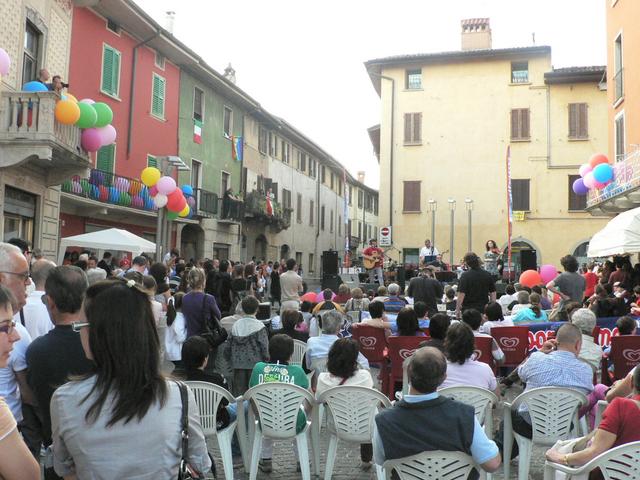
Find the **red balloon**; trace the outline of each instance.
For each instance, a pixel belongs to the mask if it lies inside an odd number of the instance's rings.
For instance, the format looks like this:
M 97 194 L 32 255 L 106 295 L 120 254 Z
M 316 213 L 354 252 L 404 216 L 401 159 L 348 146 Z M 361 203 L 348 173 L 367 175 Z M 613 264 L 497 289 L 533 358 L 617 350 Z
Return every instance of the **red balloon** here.
M 589 164 L 593 170 L 597 165 L 607 163 L 609 163 L 609 161 L 606 155 L 602 154 L 595 154 L 589 159 Z
M 538 285 L 542 285 L 543 281 L 539 273 L 535 270 L 526 270 L 520 275 L 519 282 L 520 284 L 531 288 L 532 287 Z
M 179 212 L 183 210 L 187 203 L 183 193 L 182 193 L 181 189 L 177 188 L 168 196 L 168 200 L 166 206 L 167 209 L 172 212 Z

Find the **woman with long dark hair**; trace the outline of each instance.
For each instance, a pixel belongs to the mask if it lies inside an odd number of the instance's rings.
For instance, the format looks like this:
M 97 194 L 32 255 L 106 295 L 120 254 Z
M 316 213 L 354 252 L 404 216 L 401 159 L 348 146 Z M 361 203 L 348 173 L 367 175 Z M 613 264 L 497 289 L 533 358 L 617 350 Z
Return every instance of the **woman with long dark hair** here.
M 488 240 L 485 245 L 486 251 L 484 255 L 484 266 L 485 270 L 495 277 L 499 276 L 498 275 L 498 259 L 501 257 L 502 253 L 494 240 Z
M 96 364 L 93 372 L 83 378 L 72 381 L 58 388 L 52 397 L 51 408 L 54 466 L 58 475 L 67 477 L 112 479 L 133 478 L 176 478 L 181 458 L 182 403 L 178 383 L 166 381 L 160 372 L 159 341 L 148 296 L 131 281 L 114 280 L 100 282 L 88 288 L 82 309 L 88 321 L 74 324 L 74 329 L 79 330 L 85 355 Z M 188 391 L 189 447 L 188 461 L 191 467 L 199 472 L 208 471 L 211 465 L 193 394 Z
M 400 310 L 396 318 L 397 332 L 397 336 L 427 336 L 420 328 L 418 318 L 413 308 L 405 307 Z

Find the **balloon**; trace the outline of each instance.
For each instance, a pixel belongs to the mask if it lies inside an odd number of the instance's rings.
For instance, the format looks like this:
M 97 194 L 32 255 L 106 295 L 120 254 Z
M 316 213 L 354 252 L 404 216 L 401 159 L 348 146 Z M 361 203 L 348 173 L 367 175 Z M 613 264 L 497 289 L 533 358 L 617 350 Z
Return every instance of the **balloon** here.
M 584 183 L 584 179 L 583 178 L 579 178 L 574 181 L 572 186 L 573 190 L 576 195 L 585 195 L 587 194 L 589 189 Z
M 307 301 L 313 303 L 315 303 L 316 293 L 314 292 L 307 292 L 299 299 L 302 301 Z
M 191 185 L 185 184 L 186 185 L 182 185 L 181 189 L 184 195 L 187 196 L 192 196 L 193 194 L 193 189 Z
M 38 81 L 32 81 L 24 84 L 22 90 L 28 92 L 45 92 L 49 91 L 48 87 L 43 83 Z
M 579 169 L 579 173 L 581 177 L 583 177 L 592 170 L 592 168 L 588 163 L 584 163 L 586 164 L 581 165 Z
M 141 179 L 144 184 L 149 187 L 154 187 L 161 177 L 161 173 L 160 170 L 154 167 L 146 167 L 141 174 Z
M 82 131 L 81 142 L 82 148 L 88 152 L 95 152 L 100 149 L 102 145 L 102 141 L 101 136 L 98 129 L 93 128 L 89 128 Z
M 175 189 L 174 192 L 168 195 L 168 201 L 166 206 L 169 211 L 176 212 L 181 212 L 184 208 L 186 204 L 186 200 L 180 189 Z
M 540 276 L 544 285 L 555 279 L 558 274 L 557 270 L 555 266 L 550 264 L 545 264 L 540 267 Z
M 93 103 L 93 107 L 95 110 L 97 115 L 97 119 L 95 125 L 97 127 L 104 127 L 108 125 L 112 122 L 113 118 L 113 113 L 110 107 L 105 103 L 101 102 Z
M 8 54 L 4 49 L 0 48 L 0 76 L 3 76 L 8 75 L 10 69 L 11 61 L 11 60 Z
M 602 189 L 606 187 L 610 182 L 606 183 L 601 183 L 596 181 L 594 185 L 594 188 L 597 189 Z
M 166 218 L 170 221 L 172 221 L 178 218 L 179 214 L 180 213 L 176 212 L 169 211 L 167 214 Z
M 176 184 L 175 180 L 171 177 L 167 176 L 162 176 L 157 182 L 156 186 L 159 193 L 166 195 L 170 194 L 176 190 Z
M 55 110 L 55 117 L 57 121 L 63 124 L 68 125 L 72 125 L 76 123 L 80 117 L 80 109 L 77 104 L 70 100 L 62 100 L 56 103 Z
M 613 168 L 608 164 L 603 163 L 597 165 L 592 171 L 595 181 L 601 183 L 605 183 L 613 179 Z
M 80 110 L 80 116 L 76 124 L 80 128 L 86 129 L 87 128 L 91 128 L 96 124 L 97 114 L 95 110 L 92 105 L 85 103 L 79 102 L 78 106 Z
M 80 100 L 79 103 L 83 103 L 92 105 L 97 102 L 94 101 L 94 100 L 87 98 Z
M 166 206 L 168 199 L 167 195 L 162 194 L 158 194 L 154 196 L 153 200 L 155 205 L 159 208 Z
M 75 103 L 79 103 L 78 102 L 77 98 L 73 95 L 67 92 L 63 95 L 67 98 L 66 99 L 71 101 Z
M 117 134 L 116 129 L 112 125 L 108 125 L 97 129 L 100 133 L 102 141 L 103 146 L 112 144 L 115 142 Z
M 186 217 L 189 215 L 190 211 L 190 210 L 189 206 L 185 204 L 185 207 L 179 212 L 179 216 L 182 217 Z
M 191 196 L 187 198 L 187 203 L 192 209 L 195 206 L 196 202 L 194 197 Z
M 152 197 L 155 197 L 158 193 L 157 187 L 155 185 L 151 187 L 150 187 L 148 191 L 148 195 Z
M 519 283 L 530 288 L 534 286 L 539 285 L 543 283 L 541 276 L 536 270 L 527 270 L 521 273 L 519 280 Z
M 592 172 L 590 172 L 584 176 L 583 182 L 586 187 L 590 189 L 595 188 L 595 184 L 596 182 Z
M 602 154 L 595 154 L 590 158 L 589 163 L 589 164 L 593 170 L 596 166 L 600 164 L 604 164 L 609 163 L 609 161 L 606 155 Z

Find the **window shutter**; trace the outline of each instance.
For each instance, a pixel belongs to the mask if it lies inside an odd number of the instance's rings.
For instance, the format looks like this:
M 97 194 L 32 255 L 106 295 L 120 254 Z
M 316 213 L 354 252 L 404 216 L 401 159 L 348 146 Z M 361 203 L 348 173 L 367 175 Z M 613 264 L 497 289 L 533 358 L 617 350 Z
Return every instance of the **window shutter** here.
M 421 140 L 421 120 L 422 114 L 420 113 L 414 113 L 413 116 L 413 136 L 412 141 L 415 142 L 420 142 Z
M 97 154 L 96 161 L 96 169 L 103 171 L 113 173 L 114 169 L 114 163 L 115 145 L 111 144 L 103 147 L 99 149 Z
M 411 142 L 412 134 L 412 130 L 411 126 L 412 120 L 412 114 L 404 114 L 404 141 L 405 143 L 409 143 Z
M 530 138 L 530 114 L 529 109 L 521 109 L 521 124 L 520 122 L 521 129 L 520 134 L 521 132 L 521 138 L 526 139 Z
M 149 155 L 147 157 L 147 166 L 150 167 L 156 167 L 157 169 L 157 160 L 155 156 Z
M 515 139 L 519 138 L 519 110 L 515 109 L 511 109 L 511 139 Z
M 569 104 L 569 138 L 578 138 L 578 108 L 579 104 Z
M 579 106 L 579 115 L 578 117 L 579 121 L 578 136 L 581 138 L 588 138 L 588 103 L 580 103 Z
M 152 114 L 160 118 L 164 118 L 164 109 L 165 91 L 165 87 L 166 81 L 161 77 L 157 75 L 153 75 L 153 79 L 152 108 Z
M 278 183 L 276 182 L 272 182 L 271 187 L 271 192 L 273 195 L 274 200 L 277 202 L 278 200 Z
M 403 212 L 420 212 L 420 181 L 404 181 L 403 202 Z
M 115 53 L 113 49 L 105 45 L 103 49 L 102 83 L 101 88 L 105 93 L 114 94 L 114 71 Z

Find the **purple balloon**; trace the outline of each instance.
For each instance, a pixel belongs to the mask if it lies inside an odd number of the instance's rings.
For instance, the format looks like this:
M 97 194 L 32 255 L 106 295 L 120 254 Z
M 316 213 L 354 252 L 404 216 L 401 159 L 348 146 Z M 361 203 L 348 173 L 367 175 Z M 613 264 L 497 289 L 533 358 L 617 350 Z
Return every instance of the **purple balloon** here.
M 584 183 L 584 182 L 583 178 L 578 178 L 573 182 L 573 186 L 572 187 L 575 194 L 580 195 L 585 195 L 587 194 L 589 189 Z
M 187 201 L 188 205 L 192 208 L 194 207 L 196 202 L 194 197 L 190 196 L 187 199 Z
M 0 48 L 0 75 L 3 76 L 8 75 L 10 68 L 11 62 L 10 58 L 8 54 L 4 49 Z
M 102 144 L 102 138 L 98 129 L 94 128 L 83 129 L 81 140 L 82 148 L 88 152 L 95 152 L 101 148 Z
M 100 133 L 102 140 L 102 146 L 113 144 L 115 142 L 117 134 L 116 129 L 112 125 L 108 125 L 97 129 Z

